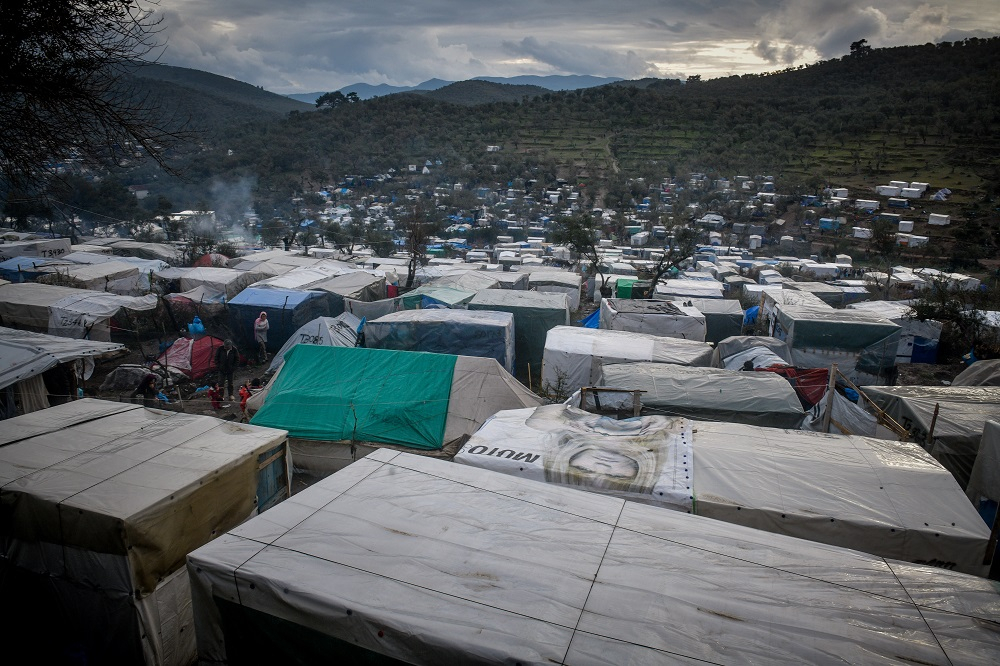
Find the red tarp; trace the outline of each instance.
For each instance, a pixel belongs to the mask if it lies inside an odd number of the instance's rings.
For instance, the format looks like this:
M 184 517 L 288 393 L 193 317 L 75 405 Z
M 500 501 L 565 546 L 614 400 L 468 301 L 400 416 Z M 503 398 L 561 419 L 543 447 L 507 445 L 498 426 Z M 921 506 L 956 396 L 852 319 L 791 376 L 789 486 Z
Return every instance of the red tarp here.
M 223 345 L 223 340 L 210 336 L 203 336 L 196 339 L 186 338 L 178 338 L 157 360 L 159 364 L 179 369 L 191 379 L 199 379 L 212 371 L 216 369 L 215 355 L 217 349 Z
M 770 368 L 757 368 L 758 372 L 773 372 L 786 378 L 795 390 L 804 408 L 808 410 L 821 400 L 827 389 L 829 378 L 829 370 L 824 368 L 814 369 L 800 369 L 788 366 L 774 366 Z

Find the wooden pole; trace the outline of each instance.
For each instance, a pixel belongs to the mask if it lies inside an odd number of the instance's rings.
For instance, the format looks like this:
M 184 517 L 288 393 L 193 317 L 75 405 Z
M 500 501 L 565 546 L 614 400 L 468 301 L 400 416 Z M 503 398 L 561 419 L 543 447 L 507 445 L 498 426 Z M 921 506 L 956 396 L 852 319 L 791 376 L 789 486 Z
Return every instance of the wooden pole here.
M 836 383 L 837 365 L 833 364 L 829 372 L 829 378 L 826 398 L 826 402 L 821 431 L 829 434 L 830 428 Z
M 925 447 L 929 450 L 932 445 L 933 441 L 933 435 L 938 417 L 940 404 L 936 403 L 928 433 L 925 442 Z

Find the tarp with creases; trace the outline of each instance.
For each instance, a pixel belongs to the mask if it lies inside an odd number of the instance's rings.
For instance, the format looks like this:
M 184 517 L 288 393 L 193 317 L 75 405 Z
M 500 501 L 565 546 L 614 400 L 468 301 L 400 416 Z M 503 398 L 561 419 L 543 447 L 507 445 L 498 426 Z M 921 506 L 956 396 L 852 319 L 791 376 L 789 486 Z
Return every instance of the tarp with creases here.
M 919 443 L 950 471 L 963 488 L 967 486 L 980 444 L 985 423 L 989 419 L 996 419 L 1000 411 L 1000 387 L 947 386 L 862 386 L 865 395 L 909 431 L 911 440 Z M 932 420 L 935 424 L 930 442 L 928 438 Z M 934 415 L 936 405 L 938 413 L 935 420 Z
M 570 322 L 569 298 L 565 294 L 545 293 L 534 291 L 491 289 L 482 291 L 475 295 L 468 304 L 468 309 L 508 312 L 514 315 L 515 354 L 517 375 L 523 372 L 530 366 L 532 377 L 538 378 L 541 368 L 547 331 L 556 326 L 569 326 Z
M 428 302 L 443 305 L 450 308 L 457 308 L 466 306 L 475 296 L 475 292 L 447 287 L 438 287 L 430 285 L 418 287 L 401 295 L 400 301 L 404 309 L 418 309 Z
M 190 594 L 183 573 L 186 554 L 257 513 L 258 499 L 261 455 L 288 452 L 285 432 L 229 422 L 210 417 L 148 409 L 133 404 L 83 399 L 5 421 L 0 433 L 0 490 L 5 518 L 0 527 L 4 573 L 0 587 L 5 600 L 18 605 L 18 613 L 5 619 L 5 630 L 46 640 L 32 649 L 41 655 L 54 647 L 59 655 L 80 654 L 89 663 L 140 663 L 182 666 L 195 660 Z M 287 470 L 273 480 L 288 488 Z
M 669 417 L 650 415 L 616 421 L 561 404 L 501 412 L 470 439 L 455 456 L 455 462 L 501 472 L 526 479 L 564 485 L 700 515 L 777 534 L 860 550 L 879 556 L 928 563 L 983 576 L 989 530 L 949 473 L 916 444 Z
M 602 298 L 600 305 L 600 329 L 625 331 L 704 342 L 706 338 L 706 327 L 705 316 L 693 307 L 681 303 L 652 299 L 612 299 Z
M 494 358 L 510 373 L 514 368 L 514 322 L 512 313 L 442 309 L 425 309 L 420 310 L 405 310 L 388 314 L 375 320 L 367 321 L 365 327 L 365 346 L 370 348 L 428 352 Z
M 362 321 L 352 314 L 346 312 L 334 317 L 319 317 L 303 325 L 283 344 L 281 348 L 274 356 L 269 367 L 269 372 L 276 372 L 284 362 L 285 354 L 296 345 L 304 344 L 345 347 L 353 347 L 357 345 L 358 331 Z
M 568 396 L 584 386 L 599 386 L 602 364 L 640 362 L 666 363 L 704 367 L 709 366 L 713 349 L 707 343 L 689 340 L 622 331 L 563 326 L 550 329 L 545 338 L 544 357 L 541 378 L 543 388 L 562 396 Z
M 965 493 L 976 507 L 983 498 L 1000 502 L 1000 420 L 987 420 L 985 424 L 978 454 L 970 475 L 970 480 Z
M 522 267 L 522 271 L 529 272 L 528 289 L 541 293 L 567 294 L 570 310 L 577 310 L 580 306 L 582 277 L 578 274 L 567 271 L 559 271 L 548 269 L 529 270 Z
M 349 464 L 375 449 L 387 446 L 450 459 L 461 445 L 488 419 L 501 410 L 538 406 L 542 401 L 512 377 L 494 359 L 359 348 L 342 348 L 299 345 L 290 355 L 299 359 L 288 380 L 285 375 L 291 362 L 289 358 L 263 390 L 248 401 L 248 411 L 258 410 L 250 422 L 275 425 L 281 423 L 292 432 L 293 459 L 297 470 L 312 475 L 324 476 Z M 351 379 L 362 376 L 363 386 Z M 451 373 L 446 372 L 449 363 L 453 364 Z M 441 413 L 446 415 L 441 430 Z M 365 432 L 354 431 L 363 425 Z
M 655 287 L 653 298 L 673 301 L 693 298 L 706 299 L 723 299 L 723 284 L 714 280 L 669 279 L 660 281 Z
M 88 380 L 94 368 L 94 358 L 114 354 L 125 351 L 124 345 L 113 343 L 73 339 L 34 332 L 0 327 L 0 389 L 40 374 L 57 364 L 81 360 L 85 360 L 84 378 Z
M 680 302 L 684 305 L 693 307 L 705 317 L 706 325 L 706 341 L 714 344 L 726 338 L 741 334 L 744 320 L 744 310 L 738 300 L 724 299 L 687 299 Z
M 963 370 L 952 382 L 952 386 L 991 386 L 1000 387 L 1000 359 L 978 360 Z
M 476 271 L 468 270 L 453 273 L 434 278 L 425 283 L 427 286 L 440 287 L 445 287 L 473 293 L 485 289 L 501 288 L 499 283 L 494 274 L 483 271 Z
M 188 269 L 179 279 L 179 287 L 182 292 L 189 291 L 197 287 L 202 286 L 226 295 L 227 300 L 231 300 L 246 288 L 261 278 L 262 274 L 251 271 L 242 271 L 229 268 L 201 267 Z
M 745 663 L 789 664 L 848 663 L 992 664 L 1000 644 L 995 627 L 999 595 L 992 581 L 629 502 L 397 452 L 382 451 L 310 487 L 274 509 L 191 553 L 188 562 L 195 608 L 199 658 L 209 663 L 247 663 L 265 653 L 281 664 L 306 659 L 331 662 L 584 664 Z
M 645 391 L 641 397 L 643 414 L 686 417 L 709 421 L 720 421 L 778 428 L 798 428 L 805 415 L 795 391 L 785 379 L 772 373 L 734 371 L 704 367 L 685 367 L 677 365 L 658 363 L 606 364 L 602 365 L 598 385 Z
M 753 362 L 755 368 L 760 367 L 770 367 L 776 365 L 791 365 L 791 353 L 786 343 L 776 338 L 765 336 L 731 336 L 718 342 L 714 350 L 712 360 L 712 367 L 733 370 L 740 370 L 747 360 Z
M 37 278 L 37 282 L 75 286 L 80 288 L 126 295 L 140 295 L 140 276 L 138 267 L 124 262 L 113 260 L 108 262 L 88 264 L 63 264 L 47 266 L 43 269 L 43 274 Z
M 838 310 L 786 305 L 776 307 L 776 324 L 773 335 L 787 342 L 791 351 L 794 366 L 805 368 L 827 368 L 836 363 L 840 371 L 855 383 L 876 383 L 884 380 L 884 375 L 894 367 L 901 329 L 897 324 L 876 314 L 857 310 Z

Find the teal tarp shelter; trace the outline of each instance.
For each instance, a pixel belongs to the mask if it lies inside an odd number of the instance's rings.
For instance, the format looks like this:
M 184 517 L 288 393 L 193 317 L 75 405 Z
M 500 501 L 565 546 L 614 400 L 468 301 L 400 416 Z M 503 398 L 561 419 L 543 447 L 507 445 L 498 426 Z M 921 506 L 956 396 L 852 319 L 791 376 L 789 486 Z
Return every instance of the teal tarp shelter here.
M 422 286 L 408 292 L 400 298 L 404 309 L 419 309 L 429 304 L 452 308 L 466 305 L 474 297 L 475 292 L 448 287 Z
M 291 437 L 293 463 L 298 471 L 323 476 L 337 470 L 379 447 L 389 446 L 449 459 L 485 421 L 499 411 L 539 405 L 542 401 L 508 374 L 495 359 L 490 358 L 351 347 L 334 347 L 299 344 L 286 353 L 285 362 L 266 388 L 248 402 L 248 411 L 258 410 L 250 422 L 256 425 L 281 424 Z

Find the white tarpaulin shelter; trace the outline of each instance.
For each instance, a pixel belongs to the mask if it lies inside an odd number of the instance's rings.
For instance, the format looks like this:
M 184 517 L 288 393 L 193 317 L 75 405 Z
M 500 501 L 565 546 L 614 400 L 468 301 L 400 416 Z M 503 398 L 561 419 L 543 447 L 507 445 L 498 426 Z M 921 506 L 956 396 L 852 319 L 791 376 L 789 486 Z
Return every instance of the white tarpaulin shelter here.
M 531 480 L 557 483 L 692 513 L 767 531 L 860 550 L 885 557 L 935 564 L 985 576 L 984 558 L 990 531 L 948 472 L 917 445 L 862 437 L 835 436 L 730 423 L 717 423 L 656 416 L 616 420 L 561 405 L 547 406 L 501 412 L 482 427 L 455 456 L 455 462 L 498 471 Z M 686 503 L 677 496 L 687 485 L 690 492 Z
M 225 296 L 229 301 L 245 288 L 264 277 L 261 273 L 253 271 L 243 271 L 230 268 L 199 267 L 186 270 L 179 278 L 179 290 L 184 293 L 200 286 Z
M 785 342 L 772 337 L 764 336 L 732 336 L 719 342 L 714 349 L 712 361 L 712 367 L 730 370 L 741 370 L 746 362 L 750 361 L 754 368 L 765 368 L 777 366 L 792 366 L 791 352 Z
M 702 420 L 732 422 L 779 428 L 798 428 L 805 415 L 795 391 L 786 379 L 773 373 L 746 372 L 704 367 L 689 367 L 660 363 L 634 363 L 630 364 L 603 364 L 598 385 L 602 386 L 644 391 L 641 397 L 642 413 L 695 418 Z
M 909 431 L 913 441 L 920 443 L 953 474 L 962 487 L 966 487 L 979 449 L 985 422 L 989 419 L 996 419 L 1000 411 L 1000 387 L 972 386 L 863 386 L 863 390 L 868 398 Z M 934 427 L 928 441 L 932 420 Z
M 80 288 L 126 295 L 138 295 L 140 291 L 140 275 L 138 267 L 125 262 L 113 260 L 107 262 L 82 264 L 72 263 L 46 266 L 39 269 L 47 274 L 39 277 L 37 281 L 42 283 L 70 285 Z
M 667 279 L 656 284 L 653 298 L 672 301 L 693 298 L 699 299 L 722 298 L 724 288 L 722 283 L 714 280 L 672 279 Z
M 0 560 L 5 574 L 0 578 L 0 594 L 17 613 L 8 613 L 4 630 L 32 645 L 33 658 L 42 663 L 59 663 L 74 648 L 86 663 L 190 664 L 195 656 L 189 584 L 183 565 L 186 554 L 289 494 L 286 432 L 233 423 L 210 417 L 148 409 L 133 404 L 84 399 L 5 421 L 0 434 L 0 499 L 5 517 L 0 526 Z
M 926 320 L 922 321 L 915 318 L 915 312 L 910 305 L 894 301 L 869 301 L 847 305 L 847 308 L 871 312 L 875 313 L 901 326 L 900 341 L 897 350 L 896 363 L 911 363 L 916 342 L 923 344 L 933 343 L 935 347 L 940 338 L 943 327 L 942 323 L 932 320 Z
M 34 283 L 0 285 L 0 320 L 3 324 L 38 330 L 47 330 L 50 334 L 67 337 L 106 341 L 110 340 L 110 319 L 124 309 L 135 311 L 148 311 L 156 308 L 157 300 L 155 295 L 136 297 L 118 295 L 109 293 Z
M 968 498 L 977 506 L 983 498 L 1000 502 L 1000 421 L 989 420 L 985 422 L 979 450 L 970 477 L 970 481 L 966 490 Z
M 672 302 L 655 299 L 612 299 L 602 298 L 600 306 L 600 329 L 624 331 L 705 342 L 706 334 L 706 325 L 705 316 L 694 307 L 685 306 L 679 302 Z
M 901 329 L 899 325 L 877 314 L 858 310 L 839 310 L 787 305 L 778 305 L 773 336 L 786 342 L 791 350 L 794 366 L 802 368 L 827 368 L 836 363 L 842 373 L 856 383 L 878 383 L 884 380 L 884 375 L 894 367 Z
M 269 367 L 270 372 L 276 372 L 283 363 L 285 354 L 294 346 L 300 344 L 309 344 L 330 346 L 353 347 L 357 345 L 358 330 L 361 325 L 361 320 L 350 313 L 343 313 L 335 317 L 319 317 L 300 327 L 285 343 L 275 355 Z
M 317 661 L 355 663 L 393 659 L 394 663 L 570 665 L 734 663 L 800 664 L 825 662 L 958 664 L 991 663 L 1000 649 L 1000 595 L 990 580 L 882 558 L 643 505 L 395 452 L 381 451 L 292 497 L 259 519 L 252 520 L 192 553 L 188 559 L 195 608 L 199 658 L 209 663 L 250 662 L 267 653 L 269 662 Z
M 622 331 L 563 326 L 557 326 L 548 331 L 545 342 L 541 380 L 545 389 L 564 395 L 569 395 L 583 387 L 599 385 L 601 364 L 606 363 L 651 362 L 706 367 L 710 365 L 713 348 L 704 342 Z
M 566 271 L 558 271 L 548 268 L 530 270 L 528 289 L 542 293 L 566 294 L 569 299 L 569 305 L 571 312 L 576 310 L 580 307 L 582 276 Z M 521 269 L 527 272 L 529 269 Z

